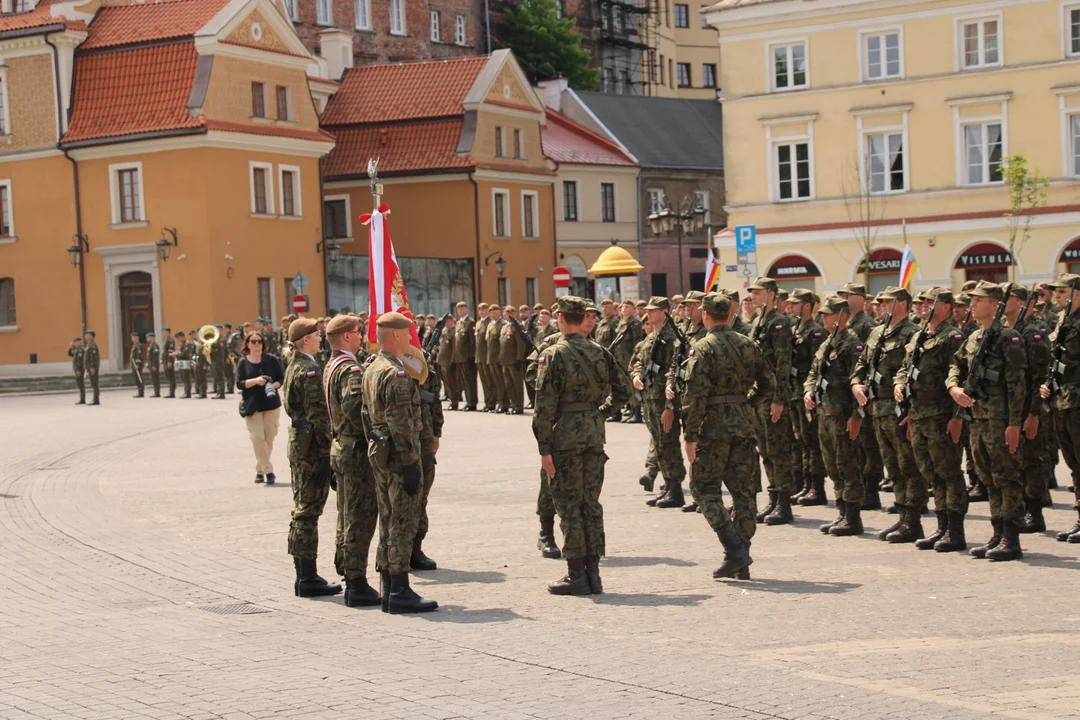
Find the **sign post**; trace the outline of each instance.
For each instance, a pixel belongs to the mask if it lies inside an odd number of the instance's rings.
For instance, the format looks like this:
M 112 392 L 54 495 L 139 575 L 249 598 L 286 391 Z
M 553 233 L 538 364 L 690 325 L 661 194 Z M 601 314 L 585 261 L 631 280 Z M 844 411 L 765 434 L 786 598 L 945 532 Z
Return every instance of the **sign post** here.
M 306 297 L 303 295 L 298 294 L 293 298 L 292 305 L 294 312 L 298 313 L 303 313 L 307 311 L 308 307 L 308 303 Z
M 756 225 L 743 225 L 735 227 L 737 258 L 737 270 L 740 277 L 748 279 L 758 275 L 756 251 Z

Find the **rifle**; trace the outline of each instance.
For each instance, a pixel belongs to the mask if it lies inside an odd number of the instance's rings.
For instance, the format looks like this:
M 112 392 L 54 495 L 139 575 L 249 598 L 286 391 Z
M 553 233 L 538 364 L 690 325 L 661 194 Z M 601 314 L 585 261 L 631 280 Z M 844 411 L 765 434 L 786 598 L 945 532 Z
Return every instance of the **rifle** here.
M 827 388 L 828 383 L 825 379 L 825 371 L 831 367 L 831 363 L 828 358 L 831 347 L 838 334 L 842 319 L 847 310 L 842 310 L 838 315 L 836 322 L 827 340 L 823 344 L 822 359 L 819 369 L 817 380 L 811 392 L 811 398 L 816 405 L 820 405 L 823 391 Z M 808 421 L 813 421 L 813 415 L 811 411 L 806 411 L 806 416 Z
M 997 326 L 1003 317 L 1006 301 L 1002 300 L 999 304 L 992 323 L 984 332 L 969 365 L 969 370 L 964 392 L 977 401 L 985 401 L 989 396 L 986 387 L 986 382 L 997 382 L 1001 376 L 999 372 L 985 368 L 985 355 L 998 333 Z M 1012 282 L 1005 287 L 1005 300 L 1011 292 Z M 965 411 L 959 416 L 966 420 L 971 418 L 970 413 Z
M 961 326 L 961 330 L 965 330 L 970 322 L 972 314 L 972 310 L 970 302 L 964 318 L 963 322 Z
M 422 350 L 428 363 L 433 364 L 435 363 L 443 331 L 446 323 L 451 316 L 448 311 L 439 321 L 425 339 Z
M 627 331 L 625 328 L 623 331 L 618 333 L 613 340 L 610 345 L 606 348 L 609 353 L 614 353 L 615 349 L 621 342 L 625 336 Z
M 914 384 L 919 375 L 918 364 L 924 351 L 925 342 L 929 331 L 929 327 L 936 309 L 939 299 L 936 294 L 930 311 L 926 317 L 926 326 L 916 334 L 915 343 L 909 363 L 909 369 L 903 392 L 903 400 L 896 405 L 895 412 L 899 423 L 903 421 L 907 416 L 910 409 L 912 399 L 915 397 Z
M 530 337 L 526 333 L 517 319 L 513 317 L 508 317 L 510 322 L 531 353 L 538 350 Z
M 1051 349 L 1051 357 L 1044 384 L 1049 389 L 1051 398 L 1055 390 L 1059 389 L 1058 374 L 1064 372 L 1066 368 L 1065 361 L 1065 342 L 1068 332 L 1074 326 L 1064 324 L 1071 317 L 1076 288 L 1072 288 L 1064 315 L 1056 330 L 1057 335 Z
M 895 309 L 896 301 L 894 300 L 883 326 L 881 335 L 872 355 L 869 370 L 866 395 L 868 403 L 876 398 L 875 386 L 880 379 L 880 373 L 878 369 L 881 359 L 884 347 L 885 340 L 891 325 Z

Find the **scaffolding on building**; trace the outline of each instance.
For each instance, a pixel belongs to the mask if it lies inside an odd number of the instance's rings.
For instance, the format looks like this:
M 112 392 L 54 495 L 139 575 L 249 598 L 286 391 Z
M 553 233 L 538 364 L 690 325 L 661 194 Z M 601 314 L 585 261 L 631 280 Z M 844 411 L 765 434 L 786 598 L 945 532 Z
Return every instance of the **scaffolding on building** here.
M 656 80 L 656 49 L 659 37 L 658 17 L 652 6 L 658 0 L 581 0 L 576 17 L 577 24 L 585 37 L 593 58 L 593 65 L 600 70 L 599 89 L 604 92 L 624 94 L 649 95 L 655 94 Z

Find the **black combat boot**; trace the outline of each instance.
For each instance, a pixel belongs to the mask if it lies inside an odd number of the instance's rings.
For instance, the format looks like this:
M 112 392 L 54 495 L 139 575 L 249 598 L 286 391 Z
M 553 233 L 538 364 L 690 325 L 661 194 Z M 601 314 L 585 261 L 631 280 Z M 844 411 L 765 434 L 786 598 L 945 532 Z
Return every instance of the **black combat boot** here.
M 876 478 L 868 477 L 864 482 L 865 493 L 863 501 L 861 505 L 861 510 L 880 510 L 882 506 L 879 493 L 879 482 Z
M 889 534 L 898 530 L 899 530 L 903 523 L 903 516 L 901 516 L 894 524 L 878 532 L 876 537 L 880 540 L 886 541 Z
M 603 588 L 599 570 L 599 556 L 586 556 L 585 565 L 585 569 L 587 581 L 593 595 L 594 594 L 603 594 Z
M 548 585 L 549 593 L 557 595 L 587 595 L 592 593 L 586 571 L 586 562 L 584 558 L 567 559 L 568 572 L 563 578 Z
M 799 472 L 799 486 L 797 491 L 790 497 L 793 504 L 797 504 L 801 498 L 811 491 L 812 483 L 812 479 L 808 473 Z
M 975 547 L 970 550 L 970 555 L 976 558 L 981 559 L 985 558 L 988 552 L 998 546 L 1002 540 L 1003 534 L 1003 522 L 999 519 L 991 519 L 993 530 L 992 538 L 984 545 Z
M 554 532 L 554 518 L 541 518 L 540 523 L 540 530 L 537 542 L 537 547 L 541 552 L 543 557 L 549 559 L 559 559 L 561 556 L 561 552 L 555 541 Z
M 946 533 L 934 546 L 935 552 L 948 552 L 963 551 L 967 549 L 964 524 L 966 517 L 962 514 L 953 512 L 947 514 L 948 526 Z
M 846 517 L 848 503 L 838 499 L 836 503 L 838 512 L 838 516 L 833 520 L 820 526 L 819 529 L 822 534 L 830 534 L 831 529 L 842 521 Z
M 903 519 L 900 527 L 895 531 L 889 534 L 886 538 L 888 542 L 896 544 L 903 543 L 911 543 L 924 538 L 924 531 L 921 521 L 921 509 L 918 507 L 906 507 L 901 509 L 901 516 Z
M 987 488 L 981 481 L 977 480 L 976 479 L 974 487 L 971 488 L 969 492 L 969 502 L 987 502 L 989 499 Z
M 921 550 L 926 550 L 933 549 L 938 541 L 947 533 L 949 521 L 946 513 L 941 511 L 936 511 L 937 521 L 937 530 L 933 533 L 925 538 L 915 542 L 916 547 Z
M 672 480 L 667 495 L 657 501 L 655 507 L 660 508 L 667 508 L 684 507 L 685 501 L 681 481 Z
M 1046 527 L 1043 512 L 1042 500 L 1040 499 L 1027 499 L 1026 502 L 1027 511 L 1024 517 L 1018 524 L 1018 531 L 1022 534 L 1031 534 L 1045 531 Z
M 765 508 L 755 516 L 757 523 L 763 523 L 766 517 L 776 508 L 778 501 L 778 493 L 773 491 L 768 491 L 769 501 Z
M 986 558 L 992 561 L 1008 561 L 1022 559 L 1023 553 L 1020 544 L 1020 535 L 1018 525 L 1012 522 L 1004 523 L 1003 534 L 1003 539 L 997 546 L 986 553 Z
M 864 527 L 861 518 L 861 503 L 843 503 L 846 507 L 845 517 L 828 531 L 830 535 L 842 537 L 845 536 L 855 536 L 864 534 Z
M 276 478 L 275 474 L 271 472 L 272 473 L 267 473 L 266 478 L 266 485 L 270 486 L 275 484 Z
M 1063 542 L 1071 541 L 1072 536 L 1076 535 L 1080 535 L 1080 509 L 1078 509 L 1078 520 L 1072 527 L 1056 535 L 1056 540 Z
M 423 534 L 418 533 L 414 539 L 413 547 L 410 562 L 410 568 L 417 571 L 431 571 L 437 569 L 437 563 L 426 555 L 422 549 Z
M 650 475 L 647 473 L 642 475 L 639 479 L 639 484 L 644 488 L 646 492 L 653 492 L 655 481 L 655 477 Z
M 642 410 L 640 407 L 636 407 L 626 420 L 624 420 L 625 423 L 636 424 L 643 424 L 643 419 Z
M 348 607 L 354 607 L 377 606 L 381 604 L 381 600 L 380 593 L 370 586 L 364 576 L 346 577 L 346 586 L 344 594 L 344 604 Z
M 265 477 L 261 474 L 257 474 L 255 478 L 255 484 L 261 484 L 265 482 Z
M 825 486 L 825 475 L 812 476 L 810 490 L 803 495 L 798 501 L 798 504 L 802 506 L 812 506 L 827 505 L 828 501 Z
M 777 503 L 773 511 L 766 516 L 764 521 L 766 525 L 779 525 L 792 523 L 794 519 L 792 513 L 790 497 L 784 493 L 778 493 Z
M 380 570 L 380 590 L 381 608 L 382 612 L 387 613 L 389 612 L 389 602 L 391 586 L 390 576 L 389 572 L 385 570 Z
M 664 487 L 658 495 L 646 501 L 647 506 L 656 506 L 659 501 L 667 497 L 672 487 L 672 482 L 665 478 L 664 481 Z
M 399 614 L 418 613 L 434 611 L 438 608 L 437 602 L 432 600 L 425 600 L 410 588 L 408 573 L 390 574 L 390 593 L 387 605 L 389 614 Z
M 722 533 L 717 533 L 724 550 L 724 558 L 722 564 L 713 573 L 714 579 L 728 578 L 735 577 L 739 571 L 749 566 L 753 561 L 749 553 L 749 546 L 738 534 L 733 528 L 730 527 Z
M 891 478 L 885 477 L 881 479 L 879 486 L 880 491 L 889 493 L 894 492 L 894 484 Z
M 691 502 L 682 507 L 682 512 L 690 513 L 699 511 L 699 505 L 695 502 L 691 501 Z
M 622 421 L 622 410 L 614 410 L 611 415 L 607 418 L 607 422 L 618 423 Z M 487 412 L 486 408 L 484 411 Z
M 296 572 L 296 579 L 294 585 L 294 594 L 299 597 L 313 597 L 335 595 L 342 592 L 341 584 L 328 582 L 317 574 L 316 559 L 293 558 Z

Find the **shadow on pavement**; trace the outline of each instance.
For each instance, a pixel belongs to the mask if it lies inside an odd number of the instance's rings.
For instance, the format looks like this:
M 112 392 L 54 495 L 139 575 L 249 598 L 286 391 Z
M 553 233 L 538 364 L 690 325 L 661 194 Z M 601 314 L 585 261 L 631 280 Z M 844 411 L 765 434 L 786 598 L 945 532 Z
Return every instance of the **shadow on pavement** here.
M 429 579 L 442 584 L 476 583 L 489 584 L 506 582 L 506 573 L 495 571 L 462 571 L 446 569 L 436 569 L 438 570 L 414 573 L 409 576 L 414 579 Z
M 658 565 L 665 565 L 679 567 L 694 567 L 698 565 L 697 563 L 677 558 L 661 557 L 639 557 L 617 556 L 607 556 L 601 560 L 602 566 L 613 567 L 634 567 Z
M 462 606 L 452 605 L 440 605 L 437 611 L 419 614 L 415 616 L 433 622 L 447 622 L 463 624 L 481 624 L 507 622 L 518 620 L 532 620 L 533 618 L 520 615 L 511 608 L 466 609 Z
M 588 596 L 595 604 L 637 607 L 662 606 L 697 606 L 703 601 L 711 599 L 713 595 L 669 595 L 645 593 L 638 594 L 606 593 L 605 594 Z
M 838 594 L 847 592 L 861 587 L 862 583 L 834 582 L 821 582 L 797 580 L 784 580 L 762 579 L 742 580 L 724 579 L 724 584 L 733 587 L 739 587 L 751 591 L 790 594 Z
M 1025 551 L 1023 558 L 1018 563 L 1041 567 L 1048 567 L 1066 569 L 1080 570 L 1080 560 L 1075 557 L 1060 556 L 1042 553 L 1033 553 Z M 1062 543 L 1066 547 L 1073 547 L 1075 546 Z
M 4 493 L 0 493 L 0 499 L 14 499 L 18 497 L 20 496 L 12 494 Z

